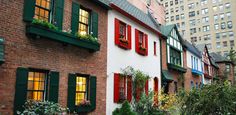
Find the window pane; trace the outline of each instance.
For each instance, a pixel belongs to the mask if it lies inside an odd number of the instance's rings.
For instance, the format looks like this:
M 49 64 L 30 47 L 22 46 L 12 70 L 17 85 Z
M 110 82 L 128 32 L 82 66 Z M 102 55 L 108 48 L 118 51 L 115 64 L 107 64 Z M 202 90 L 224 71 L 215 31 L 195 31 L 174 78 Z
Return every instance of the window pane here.
M 83 100 L 88 100 L 86 99 L 87 91 L 87 81 L 86 77 L 76 77 L 76 90 L 75 103 L 76 105 L 80 105 Z

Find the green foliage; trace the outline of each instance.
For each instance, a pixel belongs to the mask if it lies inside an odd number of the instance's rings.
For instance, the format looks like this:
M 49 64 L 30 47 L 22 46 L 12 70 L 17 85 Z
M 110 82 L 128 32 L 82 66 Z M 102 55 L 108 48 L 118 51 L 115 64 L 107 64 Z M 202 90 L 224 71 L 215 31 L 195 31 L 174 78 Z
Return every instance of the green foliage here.
M 181 108 L 181 113 L 184 114 L 189 115 L 193 114 L 204 115 L 221 115 L 232 114 L 236 113 L 236 87 L 234 86 L 230 86 L 228 82 L 224 82 L 226 83 L 217 83 L 210 85 L 206 85 L 201 89 L 193 89 L 189 92 L 182 91 L 178 95 L 181 101 L 180 100 Z
M 231 49 L 227 57 L 235 64 L 236 64 L 236 51 L 233 49 Z
M 120 108 L 116 108 L 115 111 L 113 111 L 112 115 L 136 115 L 136 113 L 132 111 L 132 109 L 128 101 L 125 101 L 122 105 L 122 107 Z
M 47 101 L 39 101 L 29 100 L 25 103 L 24 108 L 25 110 L 22 112 L 17 111 L 17 114 L 24 115 L 54 115 L 66 112 L 67 110 L 67 108 L 64 108 L 57 103 L 55 103 Z
M 134 102 L 133 106 L 135 111 L 136 111 L 138 115 L 164 115 L 164 112 L 158 109 L 158 107 L 154 106 L 154 102 L 153 100 L 154 94 L 153 92 L 149 92 L 149 95 L 145 96 L 147 95 L 144 93 L 141 94 L 141 97 L 139 101 L 138 102 Z
M 48 22 L 48 21 L 37 19 L 33 19 L 32 24 L 34 24 L 42 26 L 50 29 L 57 30 L 59 29 L 54 25 Z
M 82 35 L 78 33 L 76 33 L 75 36 L 79 37 L 77 38 L 88 40 L 94 42 L 98 42 L 96 37 L 93 37 L 93 36 L 89 34 L 85 35 Z

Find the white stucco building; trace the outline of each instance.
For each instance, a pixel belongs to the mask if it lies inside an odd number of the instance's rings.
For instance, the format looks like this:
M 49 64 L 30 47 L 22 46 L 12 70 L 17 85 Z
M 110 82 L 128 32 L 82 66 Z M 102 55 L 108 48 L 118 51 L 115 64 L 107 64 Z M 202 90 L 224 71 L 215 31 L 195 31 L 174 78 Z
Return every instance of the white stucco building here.
M 121 105 L 117 101 L 117 94 L 119 99 L 120 93 L 124 93 L 125 98 L 129 100 L 131 96 L 129 86 L 128 79 L 125 80 L 121 78 L 117 78 L 117 75 L 122 72 L 121 70 L 126 68 L 126 67 L 130 66 L 137 70 L 140 70 L 147 74 L 151 77 L 148 81 L 148 87 L 149 91 L 154 89 L 160 89 L 161 73 L 160 69 L 161 65 L 160 58 L 160 43 L 158 35 L 160 34 L 158 27 L 156 23 L 148 13 L 145 13 L 138 9 L 134 6 L 125 0 L 115 0 L 110 4 L 112 9 L 108 11 L 108 39 L 107 46 L 108 50 L 107 57 L 107 85 L 106 108 L 106 114 L 111 115 L 114 110 Z M 119 85 L 119 87 L 116 86 Z

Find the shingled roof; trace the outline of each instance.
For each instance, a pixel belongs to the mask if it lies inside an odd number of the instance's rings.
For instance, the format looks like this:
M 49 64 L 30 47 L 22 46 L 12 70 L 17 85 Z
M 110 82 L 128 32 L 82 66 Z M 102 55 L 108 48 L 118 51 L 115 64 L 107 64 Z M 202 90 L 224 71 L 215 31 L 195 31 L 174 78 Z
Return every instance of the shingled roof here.
M 214 58 L 215 61 L 218 62 L 232 62 L 230 60 L 214 52 L 210 53 L 210 55 L 213 59 Z
M 187 50 L 196 55 L 196 56 L 201 58 L 201 52 L 194 46 L 196 45 L 194 45 L 189 42 L 185 40 L 184 42 L 186 47 L 187 47 Z
M 110 0 L 110 3 L 113 4 L 121 9 L 130 15 L 134 17 L 138 20 L 142 22 L 150 27 L 156 31 L 161 33 L 159 28 L 156 23 L 157 22 L 154 22 L 152 18 L 149 14 L 145 13 L 141 10 L 130 3 L 126 0 Z
M 196 48 L 202 53 L 204 50 L 206 45 L 204 44 L 199 44 L 195 46 L 197 47 Z

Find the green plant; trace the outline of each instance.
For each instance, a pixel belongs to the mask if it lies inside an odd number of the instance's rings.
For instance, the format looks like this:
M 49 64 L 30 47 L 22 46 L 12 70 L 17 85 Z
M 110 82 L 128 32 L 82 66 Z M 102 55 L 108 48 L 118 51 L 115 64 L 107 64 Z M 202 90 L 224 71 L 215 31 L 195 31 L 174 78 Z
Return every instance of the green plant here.
M 181 114 L 186 114 L 186 115 L 190 114 L 207 115 L 226 115 L 235 114 L 236 112 L 236 88 L 235 86 L 231 86 L 228 82 L 223 82 L 225 83 L 214 83 L 210 85 L 206 85 L 200 89 L 193 89 L 188 92 L 184 91 L 180 92 L 178 96 L 179 96 L 180 103 L 181 107 Z
M 47 101 L 40 101 L 28 100 L 23 107 L 24 107 L 24 110 L 22 112 L 18 111 L 17 110 L 17 114 L 24 115 L 54 115 L 63 113 L 67 111 L 69 109 L 65 108 L 64 108 L 57 103 L 55 103 Z
M 50 23 L 47 21 L 39 19 L 33 19 L 32 24 L 40 25 L 50 29 L 57 30 L 59 29 L 54 25 Z
M 126 101 L 122 104 L 121 108 L 117 108 L 113 111 L 112 115 L 136 115 L 136 114 L 132 109 L 128 101 Z
M 90 41 L 94 42 L 98 42 L 96 37 L 94 37 L 91 35 L 90 34 L 82 35 L 78 33 L 76 33 L 75 36 L 81 39 L 89 40 Z
M 136 111 L 138 115 L 164 115 L 164 112 L 159 109 L 158 107 L 154 106 L 154 102 L 153 100 L 154 94 L 153 92 L 149 92 L 149 94 L 147 95 L 144 93 L 141 94 L 141 97 L 139 101 L 135 102 L 134 102 L 133 106 L 135 111 Z

